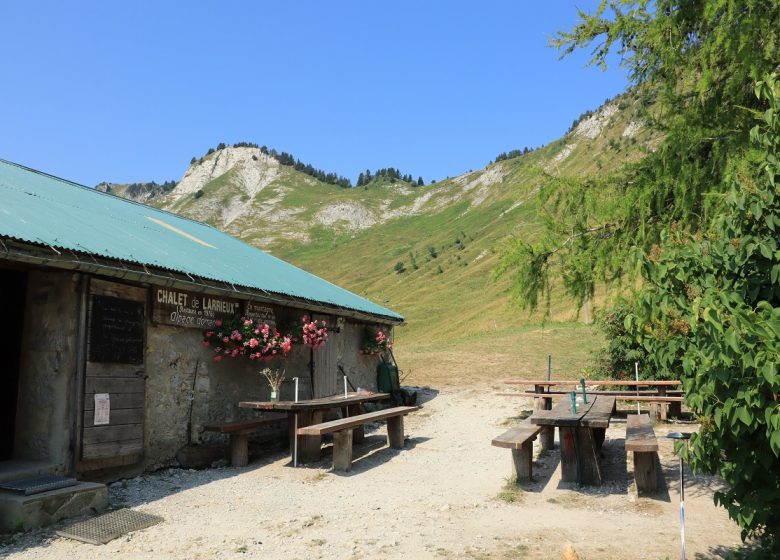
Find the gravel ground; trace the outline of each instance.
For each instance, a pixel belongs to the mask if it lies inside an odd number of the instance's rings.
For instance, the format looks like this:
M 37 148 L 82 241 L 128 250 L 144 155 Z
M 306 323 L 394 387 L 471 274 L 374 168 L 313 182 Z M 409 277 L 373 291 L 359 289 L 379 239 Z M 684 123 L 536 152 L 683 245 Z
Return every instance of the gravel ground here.
M 406 419 L 407 444 L 405 450 L 388 449 L 383 426 L 369 432 L 365 444 L 356 447 L 354 469 L 349 473 L 332 473 L 329 445 L 321 462 L 293 469 L 286 453 L 281 451 L 254 458 L 246 468 L 223 468 L 200 471 L 168 469 L 110 485 L 111 508 L 130 507 L 164 517 L 164 523 L 119 538 L 100 547 L 56 537 L 54 531 L 65 524 L 0 539 L 0 557 L 19 559 L 181 559 L 246 558 L 290 559 L 437 558 L 514 559 L 558 559 L 567 547 L 575 549 L 581 559 L 659 559 L 679 557 L 678 466 L 670 441 L 661 439 L 661 459 L 668 487 L 655 498 L 637 498 L 623 445 L 626 423 L 618 416 L 609 428 L 604 449 L 607 484 L 597 488 L 580 489 L 561 482 L 558 448 L 538 456 L 534 466 L 535 480 L 518 490 L 506 485 L 511 463 L 509 450 L 491 447 L 490 440 L 532 403 L 528 401 L 496 396 L 491 388 L 482 389 L 429 391 L 420 394 L 424 408 Z M 686 529 L 688 558 L 718 558 L 740 543 L 738 530 L 723 510 L 713 506 L 712 495 L 719 483 L 716 478 L 689 475 L 686 484 Z M 655 433 L 694 429 L 694 425 L 658 425 Z

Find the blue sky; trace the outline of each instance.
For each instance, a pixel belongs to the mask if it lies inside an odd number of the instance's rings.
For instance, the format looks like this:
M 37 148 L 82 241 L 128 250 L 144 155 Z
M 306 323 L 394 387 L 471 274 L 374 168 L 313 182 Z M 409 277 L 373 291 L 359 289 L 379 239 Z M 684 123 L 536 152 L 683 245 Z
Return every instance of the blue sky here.
M 575 3 L 570 0 L 471 2 L 450 1 L 338 2 L 306 1 L 272 2 L 43 2 L 19 0 L 0 4 L 0 48 L 4 59 L 0 89 L 0 157 L 89 185 L 105 180 L 116 182 L 180 179 L 192 158 L 223 142 L 249 141 L 286 151 L 319 168 L 355 179 L 360 170 L 391 166 L 429 181 L 480 168 L 504 150 L 542 145 L 562 135 L 577 116 L 627 88 L 626 73 L 614 62 L 607 73 L 586 65 L 587 51 L 562 60 L 546 42 L 558 30 L 570 28 L 577 19 Z M 576 5 L 589 11 L 596 2 L 585 0 Z

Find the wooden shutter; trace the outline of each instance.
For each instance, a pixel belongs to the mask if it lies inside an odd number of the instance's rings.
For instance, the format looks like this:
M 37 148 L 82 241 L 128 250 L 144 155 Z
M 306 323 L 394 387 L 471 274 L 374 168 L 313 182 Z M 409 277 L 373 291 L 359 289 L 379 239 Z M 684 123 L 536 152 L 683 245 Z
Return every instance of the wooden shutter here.
M 337 362 L 335 332 L 329 330 L 335 327 L 335 322 L 331 316 L 321 315 L 313 315 L 314 319 L 326 321 L 329 329 L 328 340 L 324 346 L 317 350 L 313 351 L 314 374 L 313 385 L 313 397 L 316 398 L 334 395 L 341 390 L 343 393 L 343 384 L 340 390 L 337 381 Z
M 100 468 L 137 462 L 143 457 L 147 296 L 147 289 L 93 279 L 90 283 L 87 339 L 81 460 Z M 96 425 L 95 395 L 109 395 L 110 406 L 108 424 Z

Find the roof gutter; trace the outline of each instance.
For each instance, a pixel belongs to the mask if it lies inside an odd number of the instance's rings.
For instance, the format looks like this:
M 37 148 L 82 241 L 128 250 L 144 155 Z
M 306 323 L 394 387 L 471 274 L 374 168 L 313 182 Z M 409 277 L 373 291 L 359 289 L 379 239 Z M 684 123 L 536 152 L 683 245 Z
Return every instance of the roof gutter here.
M 188 290 L 195 290 L 209 294 L 300 308 L 310 312 L 334 314 L 359 320 L 390 325 L 401 325 L 405 322 L 394 317 L 368 313 L 307 299 L 284 296 L 268 292 L 229 285 L 223 286 L 203 279 L 147 267 L 114 260 L 110 260 L 82 254 L 80 259 L 78 252 L 67 251 L 72 257 L 51 247 L 52 254 L 37 246 L 19 242 L 6 238 L 0 240 L 0 261 L 10 261 L 94 274 L 139 283 Z

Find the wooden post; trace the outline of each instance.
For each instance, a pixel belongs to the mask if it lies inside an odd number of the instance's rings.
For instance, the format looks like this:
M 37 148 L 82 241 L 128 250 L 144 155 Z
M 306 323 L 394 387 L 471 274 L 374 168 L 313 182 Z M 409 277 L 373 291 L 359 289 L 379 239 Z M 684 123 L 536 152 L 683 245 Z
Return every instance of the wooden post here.
M 543 426 L 540 432 L 540 444 L 542 450 L 550 450 L 554 448 L 554 426 Z
M 352 453 L 353 433 L 353 429 L 347 429 L 333 433 L 333 470 L 346 472 L 351 470 L 352 462 Z
M 559 431 L 562 480 L 565 482 L 577 482 L 577 462 L 574 439 L 574 432 L 575 428 L 570 427 L 560 426 Z
M 391 448 L 398 449 L 403 449 L 404 445 L 404 437 L 403 416 L 396 416 L 387 419 L 388 444 Z
M 633 451 L 634 457 L 634 476 L 638 493 L 653 493 L 657 491 L 658 487 L 658 475 L 656 467 L 656 462 L 657 452 L 645 452 Z
M 521 449 L 511 449 L 512 454 L 513 470 L 517 481 L 531 480 L 532 474 L 532 440 L 528 440 L 522 444 Z
M 352 440 L 353 444 L 362 444 L 365 440 L 365 427 L 363 424 L 352 429 L 353 433 Z M 364 412 L 363 408 L 361 404 L 354 405 L 350 405 L 348 408 L 348 416 L 355 416 L 363 413 Z
M 321 436 L 313 435 L 307 435 L 305 436 L 298 436 L 298 459 L 299 463 L 309 463 L 318 461 L 321 456 Z M 303 410 L 298 413 L 298 428 L 320 423 L 322 422 L 323 410 Z M 292 422 L 290 424 L 291 438 L 296 437 L 295 429 Z M 291 439 L 291 445 L 294 440 Z
M 238 432 L 230 435 L 230 443 L 231 465 L 235 467 L 242 467 L 248 465 L 248 433 L 242 432 Z

